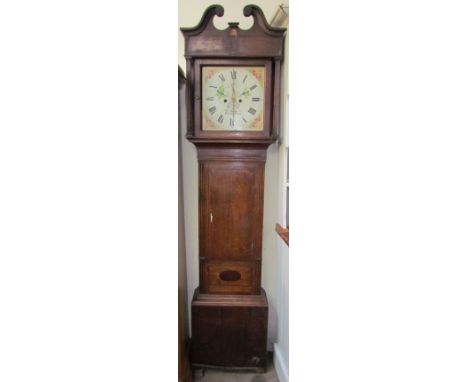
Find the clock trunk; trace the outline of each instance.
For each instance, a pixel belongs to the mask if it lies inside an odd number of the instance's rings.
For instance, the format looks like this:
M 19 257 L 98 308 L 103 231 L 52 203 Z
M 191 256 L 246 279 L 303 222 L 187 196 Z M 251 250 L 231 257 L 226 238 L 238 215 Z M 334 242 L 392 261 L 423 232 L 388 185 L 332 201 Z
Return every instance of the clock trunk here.
M 214 147 L 209 144 L 198 148 L 199 162 L 199 237 L 200 259 L 200 293 L 243 294 L 260 294 L 264 184 L 265 147 Z M 224 276 L 231 270 L 231 277 Z

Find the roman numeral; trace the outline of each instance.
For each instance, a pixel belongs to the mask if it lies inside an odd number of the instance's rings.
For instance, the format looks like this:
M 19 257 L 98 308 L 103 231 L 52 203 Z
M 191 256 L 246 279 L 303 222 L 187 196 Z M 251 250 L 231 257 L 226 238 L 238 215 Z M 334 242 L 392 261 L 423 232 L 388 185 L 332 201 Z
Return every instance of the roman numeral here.
M 232 79 L 236 79 L 236 72 L 237 71 L 233 70 L 231 72 L 231 77 Z
M 257 112 L 256 111 L 254 108 L 250 107 L 248 111 L 250 113 L 253 115 Z
M 209 111 L 212 116 L 215 112 L 216 110 L 216 107 L 214 106 L 210 108 L 209 107 Z
M 258 97 L 253 97 L 252 100 L 254 102 L 259 102 L 260 100 L 260 98 Z
M 224 83 L 225 79 L 225 78 L 222 73 L 221 75 L 220 73 L 219 77 Z
M 209 97 L 205 99 L 207 100 L 205 101 L 214 101 L 214 97 Z
M 243 78 L 243 82 L 244 84 L 247 78 L 247 75 L 245 75 L 245 77 Z
M 218 119 L 219 124 L 220 123 L 223 123 L 223 117 L 221 114 Z
M 245 124 L 246 122 L 247 124 L 247 121 L 243 116 L 242 118 Z
M 217 89 L 217 86 L 213 86 L 211 85 L 208 87 Z
M 231 117 L 230 119 L 230 124 L 229 122 L 230 126 L 230 127 L 234 127 L 234 121 Z
M 254 85 L 250 87 L 250 90 L 254 90 L 257 86 L 258 85 Z

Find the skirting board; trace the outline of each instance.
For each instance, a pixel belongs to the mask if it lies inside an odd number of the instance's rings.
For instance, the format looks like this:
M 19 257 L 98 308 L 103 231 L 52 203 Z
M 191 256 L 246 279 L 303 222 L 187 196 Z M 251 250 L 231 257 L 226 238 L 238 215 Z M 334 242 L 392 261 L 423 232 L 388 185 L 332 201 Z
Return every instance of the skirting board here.
M 282 352 L 279 346 L 275 342 L 274 347 L 273 360 L 275 369 L 277 373 L 280 382 L 289 382 L 289 376 L 288 369 L 286 366 Z

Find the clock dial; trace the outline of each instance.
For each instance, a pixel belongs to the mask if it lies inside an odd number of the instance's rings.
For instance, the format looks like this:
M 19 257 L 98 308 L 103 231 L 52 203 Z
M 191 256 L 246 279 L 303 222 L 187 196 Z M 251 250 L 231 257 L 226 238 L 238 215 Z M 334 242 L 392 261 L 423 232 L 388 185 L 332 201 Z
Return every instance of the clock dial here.
M 202 90 L 202 107 L 203 111 L 202 116 L 202 130 L 262 131 L 263 127 L 264 83 L 264 78 L 265 72 L 264 67 L 247 67 L 243 66 L 229 67 L 225 66 L 221 67 L 208 66 L 204 66 L 202 70 L 203 87 Z

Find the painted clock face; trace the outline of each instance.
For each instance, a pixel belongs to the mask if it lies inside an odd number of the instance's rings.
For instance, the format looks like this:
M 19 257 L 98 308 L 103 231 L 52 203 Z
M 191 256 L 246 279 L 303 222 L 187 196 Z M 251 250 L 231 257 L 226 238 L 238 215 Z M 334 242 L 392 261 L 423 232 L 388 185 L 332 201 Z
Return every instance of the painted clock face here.
M 265 67 L 228 66 L 203 66 L 202 71 L 202 130 L 247 131 L 259 131 L 263 130 L 265 82 Z

